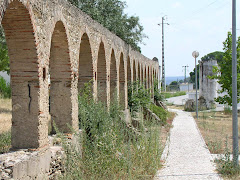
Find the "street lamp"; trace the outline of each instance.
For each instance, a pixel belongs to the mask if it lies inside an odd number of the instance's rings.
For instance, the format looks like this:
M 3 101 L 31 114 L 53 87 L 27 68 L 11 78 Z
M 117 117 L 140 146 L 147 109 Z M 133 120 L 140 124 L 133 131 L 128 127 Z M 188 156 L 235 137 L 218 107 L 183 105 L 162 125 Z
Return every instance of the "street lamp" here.
M 198 120 L 198 105 L 197 90 L 198 89 L 197 82 L 197 66 L 196 59 L 199 55 L 199 52 L 195 51 L 192 53 L 192 55 L 195 59 L 195 84 L 196 88 L 195 86 L 196 90 L 196 114 Z

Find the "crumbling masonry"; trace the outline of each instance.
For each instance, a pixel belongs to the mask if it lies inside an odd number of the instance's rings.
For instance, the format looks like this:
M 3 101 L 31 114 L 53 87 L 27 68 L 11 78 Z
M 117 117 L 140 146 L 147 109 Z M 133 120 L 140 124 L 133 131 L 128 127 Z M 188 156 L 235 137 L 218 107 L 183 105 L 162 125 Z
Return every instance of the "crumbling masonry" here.
M 0 0 L 0 21 L 4 29 L 9 51 L 13 109 L 12 118 L 12 146 L 17 149 L 22 148 L 32 148 L 36 149 L 48 146 L 48 130 L 49 114 L 61 131 L 68 132 L 69 130 L 66 124 L 71 125 L 75 130 L 78 129 L 78 89 L 82 87 L 84 83 L 93 80 L 93 86 L 92 88 L 94 99 L 100 99 L 108 105 L 113 98 L 116 89 L 121 104 L 127 109 L 127 83 L 132 81 L 139 80 L 148 88 L 152 88 L 154 78 L 158 79 L 159 73 L 158 62 L 150 60 L 132 49 L 120 39 L 65 0 Z M 51 84 L 49 91 L 49 76 Z

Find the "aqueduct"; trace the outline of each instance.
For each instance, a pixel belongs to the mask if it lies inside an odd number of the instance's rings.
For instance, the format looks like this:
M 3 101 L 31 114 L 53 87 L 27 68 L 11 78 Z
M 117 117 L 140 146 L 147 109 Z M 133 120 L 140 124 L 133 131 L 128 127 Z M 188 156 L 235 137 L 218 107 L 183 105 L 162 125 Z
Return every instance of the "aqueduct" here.
M 116 89 L 120 101 L 127 109 L 127 83 L 138 80 L 148 88 L 152 88 L 154 78 L 158 78 L 159 70 L 158 62 L 149 59 L 137 52 L 133 50 L 118 37 L 113 34 L 72 5 L 65 0 L 0 0 L 0 20 L 5 32 L 6 39 L 9 51 L 12 94 L 12 104 L 13 108 L 12 117 L 12 147 L 17 149 L 22 148 L 41 148 L 47 146 L 48 142 L 48 130 L 49 114 L 61 131 L 68 132 L 67 124 L 71 125 L 74 129 L 78 129 L 78 89 L 82 87 L 84 83 L 93 80 L 93 85 L 92 89 L 94 98 L 102 100 L 108 105 L 113 98 Z M 51 84 L 49 91 L 49 76 Z

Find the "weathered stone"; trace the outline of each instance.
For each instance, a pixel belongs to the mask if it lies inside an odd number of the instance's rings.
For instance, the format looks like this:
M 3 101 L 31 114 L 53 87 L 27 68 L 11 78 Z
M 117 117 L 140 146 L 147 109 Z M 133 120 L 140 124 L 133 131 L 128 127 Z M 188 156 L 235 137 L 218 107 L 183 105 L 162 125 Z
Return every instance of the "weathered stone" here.
M 184 110 L 186 111 L 190 111 L 191 112 L 195 110 L 195 101 L 192 99 L 188 99 L 190 100 L 187 100 L 184 106 Z
M 71 131 L 67 124 L 75 130 L 78 130 L 78 92 L 85 82 L 92 80 L 92 84 L 91 88 L 94 98 L 102 101 L 109 106 L 116 89 L 116 95 L 124 110 L 127 108 L 127 84 L 132 81 L 139 80 L 148 88 L 152 88 L 154 78 L 159 78 L 159 66 L 156 60 L 152 61 L 134 50 L 122 40 L 65 0 L 47 0 L 43 1 L 35 0 L 0 0 L 0 21 L 4 29 L 7 42 L 10 59 L 10 64 L 13 112 L 12 117 L 12 147 L 16 149 L 27 148 L 36 149 L 48 146 L 48 124 L 54 122 L 60 131 L 68 133 Z M 51 116 L 51 122 L 49 116 L 49 112 Z

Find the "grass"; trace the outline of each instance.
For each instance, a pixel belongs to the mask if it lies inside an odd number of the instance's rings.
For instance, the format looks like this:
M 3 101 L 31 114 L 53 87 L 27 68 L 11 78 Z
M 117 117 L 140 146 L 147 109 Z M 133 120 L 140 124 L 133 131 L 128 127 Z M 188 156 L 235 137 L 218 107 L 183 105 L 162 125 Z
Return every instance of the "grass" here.
M 232 118 L 229 107 L 228 109 L 227 107 L 226 110 L 222 112 L 216 112 L 212 111 L 208 112 L 200 112 L 199 115 L 199 119 L 197 120 L 196 121 L 203 137 L 208 147 L 208 148 L 212 154 L 221 154 L 225 155 L 218 159 L 215 160 L 217 167 L 217 171 L 226 179 L 230 178 L 231 179 L 240 179 L 240 169 L 235 167 L 233 164 L 232 160 L 230 158 L 230 152 L 232 152 Z M 193 113 L 193 115 L 196 119 L 195 113 Z
M 142 119 L 140 121 L 142 124 L 141 128 L 136 130 L 132 128 L 123 121 L 123 116 L 117 102 L 111 104 L 109 111 L 99 102 L 97 103 L 87 96 L 84 95 L 79 98 L 79 121 L 82 132 L 79 143 L 82 147 L 82 153 L 77 152 L 74 148 L 67 143 L 63 145 L 66 153 L 65 166 L 65 172 L 59 179 L 145 179 L 153 179 L 154 176 L 159 168 L 161 168 L 161 163 L 160 159 L 165 144 L 163 144 L 169 131 L 171 122 L 173 118 L 171 113 L 171 119 L 166 120 L 165 126 L 150 119 L 146 121 Z M 163 129 L 167 132 L 162 134 Z
M 12 112 L 12 108 L 11 99 L 1 99 L 0 97 L 0 134 L 5 132 L 10 131 L 11 127 Z
M 11 135 L 10 131 L 8 132 L 7 132 L 0 134 L 0 154 L 8 152 L 11 146 Z
M 176 97 L 179 96 L 186 95 L 186 92 L 182 91 L 178 91 L 180 92 L 172 92 L 174 93 L 170 92 L 162 92 L 161 94 L 166 98 Z

